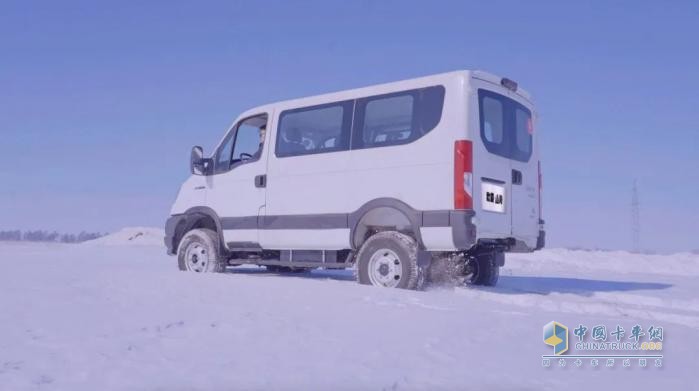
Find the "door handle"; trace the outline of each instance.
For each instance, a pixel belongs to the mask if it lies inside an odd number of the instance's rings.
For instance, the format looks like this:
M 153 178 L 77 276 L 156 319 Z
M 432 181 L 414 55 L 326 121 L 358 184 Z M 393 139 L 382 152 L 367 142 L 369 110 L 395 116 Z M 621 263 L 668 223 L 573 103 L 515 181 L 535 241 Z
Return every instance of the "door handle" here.
M 523 180 L 522 174 L 520 171 L 513 169 L 512 172 L 512 184 L 515 185 L 521 185 L 522 183 L 522 178 Z
M 260 188 L 265 188 L 266 186 L 267 181 L 266 179 L 266 175 L 262 174 L 264 175 L 256 175 L 254 179 L 255 187 Z

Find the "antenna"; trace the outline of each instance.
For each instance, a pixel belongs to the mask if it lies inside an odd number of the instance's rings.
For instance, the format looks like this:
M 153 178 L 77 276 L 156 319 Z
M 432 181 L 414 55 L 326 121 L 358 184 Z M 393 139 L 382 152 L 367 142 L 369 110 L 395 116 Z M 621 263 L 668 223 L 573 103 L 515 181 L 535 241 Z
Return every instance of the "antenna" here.
M 640 210 L 637 180 L 638 179 L 634 179 L 633 184 L 632 190 L 631 209 L 631 225 L 632 241 L 633 251 L 637 253 L 640 252 Z

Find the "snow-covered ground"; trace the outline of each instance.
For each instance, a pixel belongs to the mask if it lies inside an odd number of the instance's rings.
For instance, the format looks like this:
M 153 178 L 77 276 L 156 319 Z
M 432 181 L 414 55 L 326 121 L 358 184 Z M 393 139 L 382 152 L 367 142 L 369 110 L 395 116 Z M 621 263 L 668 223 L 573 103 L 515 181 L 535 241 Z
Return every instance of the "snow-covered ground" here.
M 695 390 L 699 339 L 699 254 L 637 255 L 620 252 L 590 252 L 553 249 L 525 255 L 509 255 L 497 288 L 433 287 L 424 292 L 381 289 L 355 284 L 351 271 L 317 271 L 300 275 L 277 275 L 255 267 L 235 268 L 224 274 L 199 274 L 178 272 L 175 258 L 164 255 L 160 230 L 130 229 L 82 245 L 0 243 L 0 258 L 4 268 L 0 276 L 0 390 L 233 390 L 237 389 L 490 390 L 568 390 L 582 389 L 641 390 Z M 596 367 L 585 365 L 543 368 L 541 354 L 551 354 L 551 348 L 542 342 L 542 326 L 554 319 L 570 327 L 571 347 L 575 339 L 571 330 L 579 324 L 630 327 L 636 324 L 664 326 L 663 366 Z

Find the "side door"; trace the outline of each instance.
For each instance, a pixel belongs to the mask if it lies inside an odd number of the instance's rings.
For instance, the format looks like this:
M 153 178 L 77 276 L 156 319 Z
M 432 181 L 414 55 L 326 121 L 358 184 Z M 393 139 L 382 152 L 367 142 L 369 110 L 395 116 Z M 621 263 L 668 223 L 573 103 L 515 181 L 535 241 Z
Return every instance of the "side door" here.
M 266 173 L 268 143 L 264 142 L 268 116 L 266 112 L 240 120 L 231 130 L 215 152 L 213 174 L 207 177 L 207 204 L 219 215 L 226 244 L 233 243 L 233 246 L 246 246 L 259 243 L 257 219 L 265 205 L 265 193 L 264 180 Z
M 349 248 L 349 231 L 345 214 L 348 210 L 348 192 L 356 191 L 351 188 L 352 178 L 348 173 L 350 130 L 353 114 L 353 101 L 339 101 L 311 106 L 280 108 L 277 120 L 273 121 L 274 132 L 269 142 L 267 203 L 265 210 L 265 229 L 260 234 L 262 247 L 270 249 L 320 250 Z
M 509 157 L 509 150 L 507 132 L 507 121 L 508 105 L 505 97 L 490 90 L 493 86 L 485 82 L 473 80 L 476 98 L 472 100 L 478 105 L 472 112 L 479 113 L 475 124 L 470 128 L 475 130 L 472 134 L 474 159 L 473 198 L 477 221 L 478 231 L 478 236 L 484 238 L 502 238 L 511 236 L 511 209 L 510 200 L 512 188 L 511 181 L 511 163 Z

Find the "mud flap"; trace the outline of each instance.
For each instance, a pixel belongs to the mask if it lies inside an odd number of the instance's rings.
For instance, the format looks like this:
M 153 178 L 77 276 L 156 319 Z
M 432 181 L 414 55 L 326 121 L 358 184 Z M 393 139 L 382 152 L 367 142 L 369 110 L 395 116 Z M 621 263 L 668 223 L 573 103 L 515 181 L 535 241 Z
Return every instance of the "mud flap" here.
M 427 269 L 431 263 L 432 253 L 428 251 L 422 250 L 418 250 L 417 255 L 417 265 L 422 268 Z
M 505 262 L 505 256 L 504 252 L 498 251 L 493 254 L 493 261 L 495 265 L 500 267 L 504 266 Z

